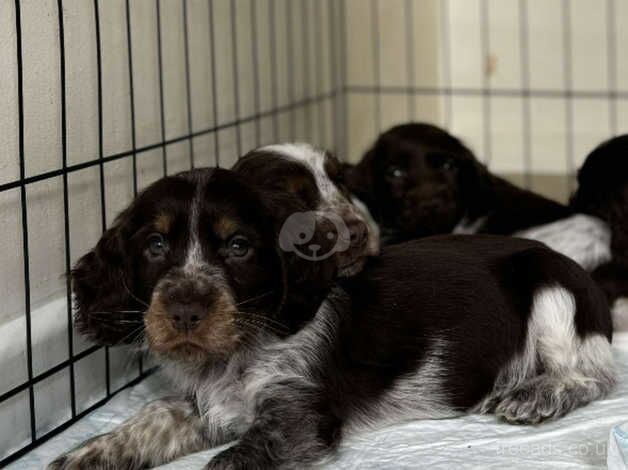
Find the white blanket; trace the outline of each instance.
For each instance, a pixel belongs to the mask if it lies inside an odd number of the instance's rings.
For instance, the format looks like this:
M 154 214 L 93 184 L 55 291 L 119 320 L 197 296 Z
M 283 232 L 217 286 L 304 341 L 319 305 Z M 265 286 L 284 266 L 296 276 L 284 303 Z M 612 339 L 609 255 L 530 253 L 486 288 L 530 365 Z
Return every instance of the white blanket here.
M 580 409 L 557 421 L 539 426 L 514 426 L 498 422 L 493 416 L 473 416 L 437 421 L 415 421 L 360 433 L 346 437 L 336 457 L 321 467 L 332 469 L 414 469 L 419 467 L 448 469 L 455 468 L 510 469 L 582 469 L 605 468 L 609 433 L 614 426 L 628 422 L 628 334 L 617 335 L 614 342 L 619 374 L 619 385 L 608 398 Z M 157 373 L 134 387 L 119 394 L 107 404 L 8 467 L 10 469 L 40 469 L 56 456 L 91 436 L 109 431 L 152 399 L 167 395 L 170 389 Z M 160 469 L 164 470 L 201 469 L 223 447 L 187 456 Z

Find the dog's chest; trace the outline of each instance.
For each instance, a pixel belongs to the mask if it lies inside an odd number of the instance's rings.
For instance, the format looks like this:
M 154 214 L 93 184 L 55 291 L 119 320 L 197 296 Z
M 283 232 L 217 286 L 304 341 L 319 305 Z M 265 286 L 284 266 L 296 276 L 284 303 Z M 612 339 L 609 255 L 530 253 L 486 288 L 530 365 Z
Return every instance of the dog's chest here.
M 280 388 L 273 386 L 286 380 L 306 380 L 307 371 L 316 361 L 302 350 L 303 344 L 299 347 L 290 340 L 282 344 L 261 348 L 254 355 L 236 359 L 224 370 L 208 374 L 196 389 L 195 397 L 200 414 L 210 431 L 227 432 L 231 434 L 240 435 L 249 427 L 255 418 L 256 408 L 263 400 L 265 394 L 281 393 Z
M 196 390 L 195 397 L 201 417 L 206 423 L 210 433 L 214 430 L 226 431 L 230 433 L 241 434 L 253 420 L 253 408 L 249 398 L 245 397 L 246 383 L 246 374 L 241 364 L 232 364 L 224 371 L 211 373 Z

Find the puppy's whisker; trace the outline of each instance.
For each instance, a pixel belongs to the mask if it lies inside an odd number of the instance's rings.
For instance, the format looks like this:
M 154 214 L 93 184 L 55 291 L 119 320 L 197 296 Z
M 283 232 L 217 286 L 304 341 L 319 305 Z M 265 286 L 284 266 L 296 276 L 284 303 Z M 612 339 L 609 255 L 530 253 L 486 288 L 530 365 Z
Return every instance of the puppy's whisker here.
M 287 326 L 277 321 L 261 316 L 253 316 L 247 317 L 246 314 L 240 319 L 264 326 L 272 327 L 285 333 L 287 333 L 289 330 Z
M 283 336 L 287 334 L 287 330 L 283 329 L 283 330 L 275 327 L 269 324 L 263 324 L 262 322 L 258 322 L 248 319 L 237 319 L 236 321 L 239 325 L 250 327 L 254 329 L 259 332 L 269 332 L 277 334 Z
M 121 344 L 130 338 L 137 334 L 142 332 L 144 328 L 144 327 L 143 323 L 141 325 L 134 329 L 111 346 L 117 346 Z
M 141 314 L 145 313 L 145 310 L 112 310 L 108 311 L 90 311 L 90 313 L 95 314 L 93 313 L 100 314 L 110 314 L 114 313 L 133 314 Z
M 279 321 L 266 316 L 251 312 L 238 311 L 237 313 L 245 318 L 249 318 L 261 321 L 265 323 L 267 322 L 282 328 L 288 329 L 288 326 L 283 323 Z
M 248 303 L 258 300 L 274 293 L 274 289 L 250 298 L 244 300 L 240 302 L 236 303 L 236 306 L 239 307 Z

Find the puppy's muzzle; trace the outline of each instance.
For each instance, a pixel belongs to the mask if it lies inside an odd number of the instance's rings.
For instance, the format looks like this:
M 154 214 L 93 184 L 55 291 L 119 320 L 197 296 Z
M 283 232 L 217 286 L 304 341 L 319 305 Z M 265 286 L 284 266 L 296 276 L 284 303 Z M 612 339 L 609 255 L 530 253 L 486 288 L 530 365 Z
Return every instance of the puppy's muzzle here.
M 368 228 L 366 224 L 360 219 L 355 218 L 347 221 L 347 227 L 349 231 L 350 239 L 350 249 L 362 249 L 367 242 L 368 234 Z
M 219 297 L 220 292 L 211 276 L 199 272 L 193 277 L 177 273 L 165 280 L 160 288 L 160 294 L 164 308 L 173 327 L 177 330 L 183 332 L 194 330 L 207 316 L 209 311 Z

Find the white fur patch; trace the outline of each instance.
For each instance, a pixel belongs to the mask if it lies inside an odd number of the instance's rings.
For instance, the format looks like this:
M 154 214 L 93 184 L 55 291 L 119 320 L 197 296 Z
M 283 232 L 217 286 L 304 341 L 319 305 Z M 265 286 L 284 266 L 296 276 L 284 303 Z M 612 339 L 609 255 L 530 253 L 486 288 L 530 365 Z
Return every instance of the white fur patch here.
M 552 249 L 574 260 L 585 269 L 591 271 L 602 264 L 611 260 L 611 252 L 610 248 L 611 238 L 611 233 L 606 223 L 596 217 L 580 214 L 551 223 L 517 232 L 514 236 L 543 242 Z
M 587 403 L 606 394 L 614 385 L 614 363 L 610 342 L 601 334 L 590 334 L 583 338 L 577 335 L 575 324 L 576 302 L 573 294 L 568 290 L 559 286 L 542 288 L 535 294 L 524 349 L 500 372 L 492 393 L 476 407 L 476 411 L 495 412 L 511 422 L 539 422 L 545 419 L 559 416 L 576 407 Z M 526 395 L 517 396 L 517 390 L 526 389 Z
M 328 204 L 331 205 L 338 201 L 344 201 L 345 199 L 336 186 L 328 177 L 324 167 L 325 161 L 325 152 L 306 143 L 289 143 L 272 145 L 263 147 L 258 150 L 277 153 L 301 162 L 308 167 L 315 179 L 323 200 Z
M 613 323 L 614 331 L 619 332 L 628 331 L 628 298 L 618 298 L 614 303 L 611 310 L 612 312 Z
M 446 341 L 438 338 L 434 338 L 430 347 L 416 372 L 398 378 L 392 388 L 384 394 L 372 408 L 356 413 L 348 424 L 350 430 L 358 428 L 380 426 L 418 419 L 441 419 L 457 416 L 462 413 L 455 410 L 447 404 L 448 398 L 444 392 L 444 386 L 447 370 L 443 363 L 443 355 L 447 354 L 448 347 Z
M 198 181 L 197 184 L 194 197 L 191 204 L 189 224 L 189 237 L 185 264 L 183 268 L 187 271 L 194 269 L 203 263 L 202 258 L 202 250 L 199 238 L 198 228 L 199 211 L 202 186 Z
M 487 216 L 480 217 L 472 221 L 465 216 L 454 228 L 453 231 L 454 234 L 475 234 L 479 232 L 485 224 L 488 218 Z
M 527 376 L 533 370 L 538 359 L 540 359 L 545 368 L 554 373 L 578 374 L 600 366 L 606 370 L 614 368 L 610 344 L 606 338 L 600 334 L 592 334 L 583 339 L 577 336 L 575 326 L 575 319 L 576 303 L 573 294 L 568 290 L 561 287 L 548 287 L 540 290 L 534 297 L 533 307 L 528 326 L 527 345 L 520 364 L 522 368 L 520 377 Z

